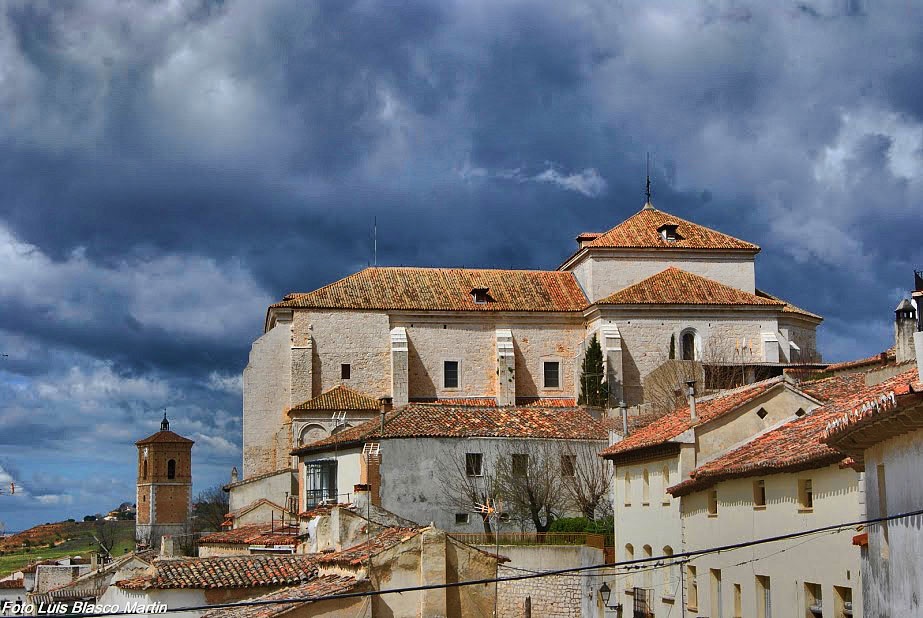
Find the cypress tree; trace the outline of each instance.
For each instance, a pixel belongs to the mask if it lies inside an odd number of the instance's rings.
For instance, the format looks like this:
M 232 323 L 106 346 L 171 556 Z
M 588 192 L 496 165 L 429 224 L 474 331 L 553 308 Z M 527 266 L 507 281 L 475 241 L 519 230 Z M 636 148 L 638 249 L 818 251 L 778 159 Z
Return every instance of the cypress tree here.
M 578 404 L 599 407 L 606 407 L 608 403 L 609 387 L 605 380 L 602 349 L 595 333 L 591 339 L 581 366 L 581 375 L 580 379 L 581 389 Z

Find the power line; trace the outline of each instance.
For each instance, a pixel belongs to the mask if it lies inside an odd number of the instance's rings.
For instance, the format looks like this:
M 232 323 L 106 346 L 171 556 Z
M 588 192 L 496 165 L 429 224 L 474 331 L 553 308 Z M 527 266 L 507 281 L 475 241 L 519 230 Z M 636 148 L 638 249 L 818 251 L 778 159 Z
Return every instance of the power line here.
M 293 603 L 301 603 L 375 596 L 480 585 L 510 581 L 518 581 L 586 571 L 590 571 L 650 563 L 662 562 L 661 566 L 651 566 L 650 570 L 671 566 L 665 561 L 676 562 L 685 557 L 687 562 L 697 557 L 797 538 L 828 532 L 841 532 L 849 528 L 865 526 L 906 518 L 923 515 L 923 509 L 918 509 L 913 511 L 882 517 L 839 523 L 802 531 L 725 545 L 671 554 L 621 561 L 517 575 L 388 589 L 342 593 L 330 595 L 310 597 L 292 597 L 281 599 L 252 600 L 239 602 L 169 608 L 160 613 L 172 613 Z M 96 618 L 121 614 L 109 612 L 110 613 L 92 613 L 70 614 L 86 618 Z

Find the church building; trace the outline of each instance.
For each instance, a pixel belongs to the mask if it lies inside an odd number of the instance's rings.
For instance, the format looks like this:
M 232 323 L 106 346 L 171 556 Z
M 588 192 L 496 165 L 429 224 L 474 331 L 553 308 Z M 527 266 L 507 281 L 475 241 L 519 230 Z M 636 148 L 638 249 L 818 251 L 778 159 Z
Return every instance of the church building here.
M 641 210 L 606 232 L 579 234 L 576 251 L 554 271 L 448 268 L 370 267 L 313 291 L 290 294 L 268 308 L 263 335 L 254 342 L 244 374 L 243 481 L 294 470 L 293 449 L 375 417 L 379 399 L 396 408 L 414 402 L 504 406 L 574 406 L 580 394 L 580 366 L 588 344 L 595 335 L 602 347 L 611 406 L 644 404 L 646 378 L 666 362 L 682 360 L 741 367 L 744 383 L 779 375 L 787 364 L 820 360 L 815 351 L 815 330 L 822 318 L 756 288 L 755 271 L 758 246 L 656 209 L 648 200 Z
M 165 412 L 160 431 L 136 443 L 138 451 L 136 531 L 136 542 L 139 546 L 160 547 L 161 540 L 164 535 L 182 535 L 190 532 L 192 489 L 191 462 L 191 452 L 194 442 L 173 432 Z

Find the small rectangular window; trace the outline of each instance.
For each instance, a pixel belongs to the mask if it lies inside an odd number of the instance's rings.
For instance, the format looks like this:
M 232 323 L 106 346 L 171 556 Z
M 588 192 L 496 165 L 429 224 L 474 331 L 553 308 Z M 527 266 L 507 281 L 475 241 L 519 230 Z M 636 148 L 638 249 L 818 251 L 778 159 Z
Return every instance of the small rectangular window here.
M 754 507 L 766 507 L 766 499 L 765 480 L 761 479 L 753 482 L 753 501 Z
M 544 388 L 549 389 L 555 389 L 560 388 L 560 362 L 556 361 L 545 361 L 543 364 L 544 384 Z
M 798 481 L 800 509 L 805 510 L 809 510 L 813 509 L 813 491 L 811 479 L 802 479 Z
M 443 383 L 443 387 L 449 389 L 454 389 L 459 388 L 459 361 L 448 361 L 444 361 Z
M 772 618 L 771 603 L 771 586 L 769 576 L 755 576 L 756 586 L 757 618 Z
M 723 618 L 722 593 L 722 585 L 721 570 L 717 569 L 711 569 L 710 572 L 711 586 L 710 584 L 711 615 L 715 618 Z
M 851 618 L 853 614 L 852 597 L 852 592 L 851 588 L 834 586 L 834 618 Z
M 741 585 L 735 582 L 733 589 L 733 618 L 743 618 L 742 611 L 742 592 Z
M 708 516 L 717 516 L 718 512 L 718 494 L 717 489 L 712 489 L 708 495 Z
M 562 475 L 566 477 L 574 477 L 576 473 L 576 455 L 561 455 L 561 465 Z
M 351 375 L 351 365 L 347 363 L 343 363 L 341 366 L 341 379 L 346 380 L 350 379 Z
M 455 524 L 460 525 L 468 524 L 470 521 L 470 514 L 466 513 L 455 513 Z
M 483 476 L 482 465 L 482 453 L 466 453 L 466 474 L 469 476 Z
M 697 612 L 698 604 L 696 573 L 696 567 L 691 565 L 687 565 L 687 609 Z
M 821 586 L 816 583 L 804 582 L 804 592 L 805 614 L 806 618 L 821 618 L 823 615 L 823 606 Z
M 526 454 L 513 454 L 511 464 L 513 476 L 522 477 L 526 476 L 528 471 L 529 456 Z

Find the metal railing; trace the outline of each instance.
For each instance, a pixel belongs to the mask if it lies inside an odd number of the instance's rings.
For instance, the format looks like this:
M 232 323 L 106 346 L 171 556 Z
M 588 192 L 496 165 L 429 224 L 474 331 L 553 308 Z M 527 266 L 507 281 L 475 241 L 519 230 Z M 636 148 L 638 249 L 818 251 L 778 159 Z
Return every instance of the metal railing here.
M 605 549 L 605 535 L 585 532 L 528 533 L 528 532 L 501 532 L 497 533 L 448 533 L 451 537 L 470 545 L 580 545 L 584 545 L 595 548 Z

